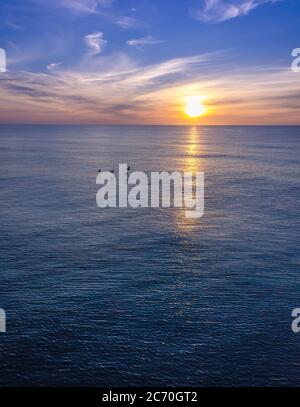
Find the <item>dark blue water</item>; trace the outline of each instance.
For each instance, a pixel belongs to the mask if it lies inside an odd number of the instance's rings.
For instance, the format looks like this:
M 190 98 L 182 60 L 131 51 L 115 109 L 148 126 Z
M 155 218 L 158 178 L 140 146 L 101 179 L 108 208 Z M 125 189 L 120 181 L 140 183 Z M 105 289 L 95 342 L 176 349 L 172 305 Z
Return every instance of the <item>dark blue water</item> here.
M 299 189 L 300 127 L 141 127 L 1 126 L 0 131 L 0 226 L 1 230 L 0 305 L 7 312 L 7 334 L 0 334 L 0 385 L 300 385 L 300 336 L 291 331 L 291 309 L 300 307 L 299 214 Z M 139 171 L 199 170 L 205 172 L 205 215 L 202 219 L 188 220 L 181 209 L 98 209 L 95 203 L 97 168 L 111 168 L 126 162 Z

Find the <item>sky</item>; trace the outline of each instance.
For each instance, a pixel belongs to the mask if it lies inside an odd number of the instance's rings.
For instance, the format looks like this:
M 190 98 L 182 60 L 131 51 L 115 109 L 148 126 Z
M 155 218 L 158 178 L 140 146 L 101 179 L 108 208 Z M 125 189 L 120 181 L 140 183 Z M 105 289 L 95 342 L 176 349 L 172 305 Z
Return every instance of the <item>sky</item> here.
M 216 125 L 263 124 L 273 125 L 300 124 L 300 74 L 292 71 L 292 50 L 300 47 L 300 0 L 40 0 L 0 0 L 0 47 L 6 51 L 7 71 L 0 73 L 0 123 L 75 124 L 192 124 Z M 205 108 L 205 114 L 191 119 L 185 113 L 185 107 L 190 97 L 198 97 Z

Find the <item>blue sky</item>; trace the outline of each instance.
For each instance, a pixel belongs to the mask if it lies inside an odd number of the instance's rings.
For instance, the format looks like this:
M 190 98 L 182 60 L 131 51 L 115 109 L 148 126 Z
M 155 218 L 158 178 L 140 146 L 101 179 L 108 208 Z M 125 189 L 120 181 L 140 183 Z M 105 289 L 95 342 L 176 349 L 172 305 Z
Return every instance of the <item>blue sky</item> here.
M 196 95 L 202 97 L 208 109 L 208 114 L 192 122 L 210 124 L 299 124 L 300 90 L 300 75 L 290 71 L 292 49 L 300 47 L 300 0 L 294 0 L 93 0 L 1 0 L 0 47 L 6 50 L 8 71 L 0 76 L 0 90 L 2 95 L 0 109 L 0 122 L 24 123 L 114 123 L 187 124 L 191 122 L 183 113 L 186 98 Z

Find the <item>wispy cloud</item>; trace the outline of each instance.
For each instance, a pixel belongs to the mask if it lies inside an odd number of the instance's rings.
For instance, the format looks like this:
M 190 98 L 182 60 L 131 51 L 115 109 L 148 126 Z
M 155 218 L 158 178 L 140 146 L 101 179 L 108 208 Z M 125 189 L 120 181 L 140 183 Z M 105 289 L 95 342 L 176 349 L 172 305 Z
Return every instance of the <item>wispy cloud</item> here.
M 46 67 L 48 71 L 52 71 L 59 67 L 61 64 L 61 62 L 57 62 L 59 63 L 51 63 L 46 66 Z
M 107 42 L 103 37 L 103 33 L 101 32 L 97 32 L 86 35 L 84 38 L 86 45 L 89 47 L 91 55 L 95 55 L 100 54 L 103 50 Z
M 88 13 L 96 14 L 100 12 L 101 8 L 107 6 L 111 4 L 113 0 L 60 0 L 59 3 L 60 5 L 70 9 L 74 11 Z
M 126 17 L 122 17 L 116 20 L 116 22 L 121 28 L 126 29 L 137 28 L 141 26 L 143 24 L 139 20 L 133 17 L 125 16 Z
M 130 15 L 131 14 L 136 14 L 136 8 L 133 8 L 124 10 L 121 3 L 116 0 L 54 0 L 47 2 L 44 0 L 28 0 L 39 5 L 40 7 L 55 8 L 61 9 L 62 8 L 67 9 L 70 14 L 80 17 L 89 18 L 94 17 L 92 15 L 104 17 L 108 21 L 119 26 L 123 29 L 126 30 L 144 27 L 145 23 L 137 18 Z
M 164 40 L 159 40 L 155 39 L 151 36 L 146 36 L 148 37 L 144 37 L 137 39 L 132 39 L 127 41 L 126 43 L 131 46 L 135 46 L 152 45 L 159 44 L 167 42 Z
M 299 106 L 300 82 L 295 81 L 295 75 L 292 71 L 278 68 L 240 69 L 233 70 L 230 63 L 226 64 L 221 53 L 201 55 L 166 60 L 159 63 L 141 66 L 127 56 L 120 54 L 112 56 L 99 55 L 98 64 L 93 71 L 53 69 L 49 73 L 11 72 L 1 78 L 0 88 L 2 107 L 0 113 L 0 121 L 48 123 L 144 123 L 181 124 L 185 122 L 182 110 L 185 96 L 192 95 L 204 95 L 210 114 L 202 119 L 201 123 L 212 124 L 266 124 L 299 123 Z M 223 62 L 223 69 L 221 77 L 216 67 L 216 61 Z
M 147 93 L 152 93 L 154 88 L 158 91 L 167 87 L 171 84 L 178 83 L 192 76 L 201 65 L 208 62 L 209 56 L 202 55 L 185 58 L 178 58 L 147 66 L 139 66 L 134 62 L 120 54 L 114 56 L 112 65 L 110 57 L 100 56 L 98 69 L 93 72 L 80 72 L 57 69 L 48 74 L 21 72 L 6 75 L 0 82 L 0 90 L 4 108 L 0 113 L 0 121 L 4 119 L 9 121 L 14 116 L 14 122 L 73 122 L 94 123 L 101 122 L 106 123 L 121 122 L 128 123 L 141 119 L 143 115 L 151 117 L 151 111 L 157 107 L 147 101 Z
M 194 10 L 193 15 L 198 19 L 204 21 L 219 22 L 223 22 L 237 17 L 246 15 L 254 9 L 264 4 L 269 3 L 274 3 L 279 0 L 205 0 L 205 4 L 202 9 Z
M 13 30 L 21 30 L 24 28 L 19 24 L 15 23 L 14 21 L 9 20 L 5 22 L 6 26 Z

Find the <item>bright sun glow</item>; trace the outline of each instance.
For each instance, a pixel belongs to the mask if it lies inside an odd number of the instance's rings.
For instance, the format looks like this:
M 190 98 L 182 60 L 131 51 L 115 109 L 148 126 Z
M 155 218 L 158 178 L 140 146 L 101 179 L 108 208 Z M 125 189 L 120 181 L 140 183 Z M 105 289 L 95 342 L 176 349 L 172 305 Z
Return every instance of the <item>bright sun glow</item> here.
M 203 103 L 202 98 L 197 96 L 191 96 L 186 99 L 185 111 L 186 115 L 192 118 L 195 118 L 201 116 L 205 114 L 207 109 Z

